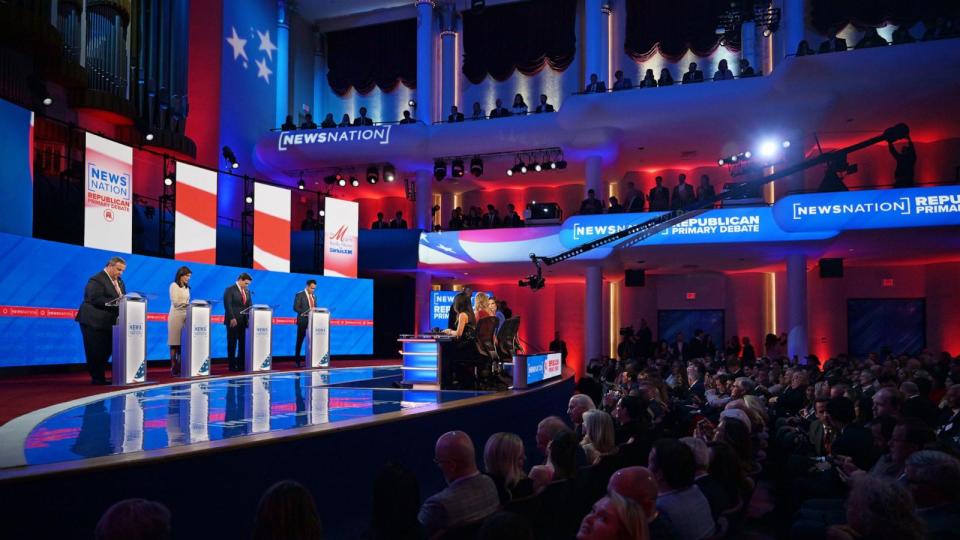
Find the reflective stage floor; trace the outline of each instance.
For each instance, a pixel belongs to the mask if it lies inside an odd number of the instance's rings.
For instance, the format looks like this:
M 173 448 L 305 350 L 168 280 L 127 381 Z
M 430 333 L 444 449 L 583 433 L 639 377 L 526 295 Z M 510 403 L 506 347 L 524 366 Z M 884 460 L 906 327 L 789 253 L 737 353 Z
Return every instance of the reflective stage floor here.
M 358 419 L 449 402 L 485 394 L 481 392 L 407 390 L 392 387 L 400 378 L 400 367 L 369 367 L 285 372 L 199 380 L 128 390 L 76 400 L 19 417 L 0 428 L 0 468 L 43 465 L 170 448 Z

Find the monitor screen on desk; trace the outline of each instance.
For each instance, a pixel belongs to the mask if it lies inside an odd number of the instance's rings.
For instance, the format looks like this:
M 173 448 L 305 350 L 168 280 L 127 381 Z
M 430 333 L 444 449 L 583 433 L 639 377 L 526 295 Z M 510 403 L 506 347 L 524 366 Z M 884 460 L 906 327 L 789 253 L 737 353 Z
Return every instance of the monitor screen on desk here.
M 560 376 L 562 371 L 562 356 L 560 352 L 552 352 L 548 353 L 526 355 L 527 369 L 526 381 L 528 386 L 537 383 L 556 377 Z

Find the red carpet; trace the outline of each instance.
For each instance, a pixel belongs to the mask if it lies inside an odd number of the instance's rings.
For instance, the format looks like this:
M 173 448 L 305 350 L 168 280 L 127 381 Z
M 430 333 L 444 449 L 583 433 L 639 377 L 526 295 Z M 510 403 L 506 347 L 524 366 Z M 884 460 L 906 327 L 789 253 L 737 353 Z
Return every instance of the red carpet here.
M 91 386 L 89 375 L 85 372 L 71 372 L 69 373 L 13 376 L 0 379 L 0 425 L 21 415 L 52 405 L 88 396 L 115 391 L 123 387 L 105 386 Z M 330 366 L 335 368 L 354 367 L 366 367 L 399 364 L 399 360 L 333 360 Z M 168 383 L 185 380 L 171 376 L 169 367 L 148 367 L 147 385 Z M 213 377 L 239 374 L 228 372 L 226 363 L 215 363 L 212 368 Z M 295 369 L 292 361 L 282 363 L 274 367 L 273 371 L 291 371 Z

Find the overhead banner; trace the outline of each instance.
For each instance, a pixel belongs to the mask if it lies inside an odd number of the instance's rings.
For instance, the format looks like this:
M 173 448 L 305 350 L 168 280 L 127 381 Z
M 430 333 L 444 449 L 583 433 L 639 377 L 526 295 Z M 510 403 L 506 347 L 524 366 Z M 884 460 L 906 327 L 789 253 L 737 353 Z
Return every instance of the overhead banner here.
M 133 186 L 132 182 L 133 152 L 132 148 L 87 132 L 86 137 L 85 170 L 84 246 L 117 252 L 132 253 L 132 200 Z
M 175 259 L 179 260 L 211 264 L 216 264 L 217 180 L 218 176 L 216 172 L 184 163 L 176 162 L 176 187 L 177 191 L 175 221 Z
M 290 272 L 291 204 L 291 194 L 289 190 L 256 182 L 254 190 L 254 234 L 253 265 L 255 269 Z
M 358 243 L 358 219 L 359 207 L 358 203 L 327 197 L 325 201 L 324 276 L 357 278 Z

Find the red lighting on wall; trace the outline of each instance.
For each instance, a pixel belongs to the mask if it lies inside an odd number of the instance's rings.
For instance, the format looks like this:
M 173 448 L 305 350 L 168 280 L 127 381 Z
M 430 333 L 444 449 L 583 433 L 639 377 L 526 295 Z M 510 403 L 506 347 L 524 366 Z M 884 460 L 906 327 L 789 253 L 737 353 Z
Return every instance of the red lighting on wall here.
M 686 292 L 685 298 L 688 300 L 695 300 L 697 296 L 695 292 Z
M 881 281 L 882 286 L 885 287 L 893 287 L 894 285 L 894 279 L 892 278 L 883 278 Z

